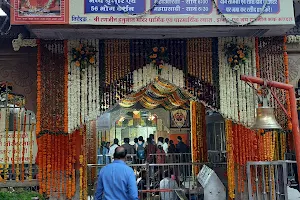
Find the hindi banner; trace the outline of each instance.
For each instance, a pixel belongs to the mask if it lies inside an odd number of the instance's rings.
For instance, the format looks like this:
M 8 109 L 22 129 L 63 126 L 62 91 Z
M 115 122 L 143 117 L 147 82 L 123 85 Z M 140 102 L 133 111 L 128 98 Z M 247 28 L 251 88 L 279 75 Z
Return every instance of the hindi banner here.
M 11 8 L 11 24 L 68 24 L 69 18 L 69 0 L 11 0 L 12 7 Z
M 188 26 L 211 25 L 231 25 L 223 16 L 238 23 L 245 24 L 254 21 L 251 25 L 295 25 L 293 9 L 293 0 L 278 0 L 266 0 L 267 2 L 263 0 L 72 0 L 70 3 L 70 24 L 112 25 L 133 25 L 156 26 Z M 214 1 L 219 9 L 217 10 L 214 5 Z

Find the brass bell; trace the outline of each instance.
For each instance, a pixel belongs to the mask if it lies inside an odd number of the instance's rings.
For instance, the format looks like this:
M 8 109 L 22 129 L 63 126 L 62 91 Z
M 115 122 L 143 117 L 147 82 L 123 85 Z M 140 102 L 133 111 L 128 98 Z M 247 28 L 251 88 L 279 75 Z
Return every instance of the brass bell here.
M 257 113 L 256 119 L 254 125 L 250 128 L 255 130 L 260 129 L 283 129 L 277 121 L 274 114 L 274 108 L 268 107 L 269 106 L 265 106 L 263 107 L 259 107 L 256 109 Z

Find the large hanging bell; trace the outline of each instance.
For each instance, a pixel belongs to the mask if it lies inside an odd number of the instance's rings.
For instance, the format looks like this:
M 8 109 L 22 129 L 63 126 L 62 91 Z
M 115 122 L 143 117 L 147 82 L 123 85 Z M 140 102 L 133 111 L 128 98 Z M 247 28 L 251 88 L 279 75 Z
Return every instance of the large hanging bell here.
M 254 125 L 250 128 L 255 130 L 260 129 L 283 129 L 277 121 L 274 114 L 274 109 L 266 106 L 267 107 L 260 107 L 256 109 L 257 113 L 256 119 Z

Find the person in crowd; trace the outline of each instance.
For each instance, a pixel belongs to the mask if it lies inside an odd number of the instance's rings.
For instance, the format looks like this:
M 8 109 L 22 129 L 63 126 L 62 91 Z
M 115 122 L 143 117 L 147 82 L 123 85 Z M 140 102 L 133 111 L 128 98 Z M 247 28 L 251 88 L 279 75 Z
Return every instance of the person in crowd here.
M 110 148 L 110 142 L 106 142 L 105 147 L 104 145 L 102 153 L 104 162 L 103 164 L 109 164 L 110 162 L 109 150 Z
M 164 177 L 160 182 L 160 188 L 161 190 L 165 189 L 169 189 L 174 191 L 168 192 L 161 192 L 160 194 L 161 200 L 177 200 L 179 199 L 175 191 L 175 190 L 179 188 L 177 182 L 171 178 L 172 171 L 166 170 L 164 172 Z
M 146 190 L 147 188 L 147 184 L 146 180 L 147 176 L 147 172 L 146 170 L 142 170 L 139 174 L 139 178 L 137 180 L 137 186 L 139 191 L 141 191 L 139 195 L 141 198 L 142 196 L 144 200 L 145 199 L 147 198 L 147 193 L 142 193 L 142 190 Z
M 129 154 L 134 154 L 135 152 L 135 150 L 133 146 L 128 143 L 130 143 L 130 139 L 128 138 L 124 138 L 124 144 L 122 145 L 126 150 L 128 155 Z
M 146 149 L 146 161 L 149 163 L 154 163 L 155 161 L 154 157 L 155 158 L 153 155 L 150 154 L 155 154 L 157 150 L 156 144 L 155 146 L 152 142 L 152 139 L 151 138 L 147 138 L 147 145 L 145 151 Z
M 174 144 L 173 140 L 170 140 L 169 142 L 168 153 L 176 153 L 176 148 Z
M 163 145 L 163 149 L 167 155 L 168 152 L 169 142 L 169 139 L 167 138 L 165 138 L 165 141 Z
M 142 136 L 141 135 L 138 139 L 137 148 L 136 150 L 137 154 L 138 163 L 142 163 L 145 158 L 145 149 L 144 145 L 145 146 L 143 141 L 144 141 Z
M 127 152 L 126 152 L 125 148 L 121 146 L 116 148 L 114 152 L 114 162 L 108 165 L 101 169 L 100 174 L 98 178 L 98 182 L 96 191 L 95 196 L 95 200 L 115 200 L 119 199 L 126 200 L 138 200 L 138 191 L 136 181 L 136 177 L 134 173 L 133 169 L 126 165 L 125 160 Z
M 134 138 L 134 148 L 136 152 L 138 142 L 138 138 Z
M 113 161 L 113 156 L 115 152 L 115 150 L 118 146 L 119 148 L 119 141 L 116 137 L 114 140 L 114 144 L 110 147 L 109 151 L 109 155 Z
M 154 134 L 150 134 L 149 137 L 151 139 L 151 143 L 155 145 L 156 145 L 154 137 Z
M 170 140 L 169 142 L 168 153 L 167 162 L 170 163 L 174 163 L 176 160 L 176 154 L 173 153 L 176 153 L 176 148 L 174 144 L 173 140 Z
M 105 148 L 106 143 L 107 142 L 103 141 L 102 140 L 100 148 L 98 148 L 97 155 L 98 164 L 104 164 L 104 157 L 102 153 L 104 148 Z
M 180 136 L 177 137 L 178 143 L 176 146 L 176 152 L 179 153 L 188 153 L 188 146 L 182 141 L 182 137 Z
M 129 154 L 126 159 L 126 161 L 133 163 L 132 162 L 134 161 L 133 154 L 135 154 L 135 150 L 134 146 L 129 144 L 130 143 L 130 139 L 128 138 L 124 138 L 124 144 L 122 146 L 126 149 L 127 153 L 128 154 Z
M 159 137 L 158 139 L 157 146 L 163 146 L 164 138 L 163 137 Z
M 165 163 L 165 156 L 166 158 L 165 151 L 162 149 L 164 148 L 160 145 L 159 145 L 156 152 L 156 162 L 157 164 L 161 164 Z
M 188 150 L 188 146 L 182 141 L 182 137 L 180 136 L 177 137 L 178 143 L 176 146 L 176 152 L 179 153 L 180 153 L 179 158 L 179 162 L 186 163 L 188 160 L 187 156 Z M 189 170 L 188 167 L 189 166 L 184 165 L 183 166 L 179 166 L 181 174 L 183 174 L 183 176 L 186 176 L 187 175 Z

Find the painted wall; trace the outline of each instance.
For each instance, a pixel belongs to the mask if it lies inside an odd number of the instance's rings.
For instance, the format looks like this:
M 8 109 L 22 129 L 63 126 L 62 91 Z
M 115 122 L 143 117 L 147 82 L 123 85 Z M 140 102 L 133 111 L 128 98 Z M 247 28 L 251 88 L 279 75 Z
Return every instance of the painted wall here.
M 16 53 L 12 48 L 12 44 L 10 39 L 1 39 L 0 42 L 1 47 L 0 50 L 0 82 L 7 81 L 13 84 L 13 92 L 15 93 L 24 95 L 26 99 L 26 108 L 36 113 L 36 77 L 37 55 L 36 48 L 26 47 L 27 48 L 22 48 Z

